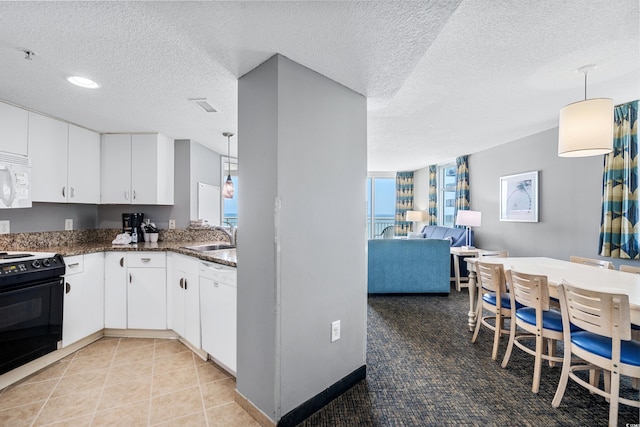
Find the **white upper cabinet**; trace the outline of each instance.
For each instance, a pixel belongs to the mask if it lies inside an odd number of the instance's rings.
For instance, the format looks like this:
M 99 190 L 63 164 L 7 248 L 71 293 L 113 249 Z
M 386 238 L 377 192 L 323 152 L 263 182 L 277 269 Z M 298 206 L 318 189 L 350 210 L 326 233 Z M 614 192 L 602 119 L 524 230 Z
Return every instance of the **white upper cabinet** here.
M 133 204 L 170 205 L 174 203 L 174 141 L 161 134 L 104 134 L 102 138 L 102 186 L 101 203 L 106 204 Z
M 69 123 L 68 150 L 68 177 L 67 194 L 68 202 L 76 203 L 97 204 L 100 202 L 100 169 L 101 165 L 100 156 L 100 134 L 77 126 Z
M 29 111 L 29 121 L 28 150 L 32 166 L 32 201 L 37 202 L 57 202 L 61 203 L 67 201 L 67 161 L 68 123 L 35 113 Z
M 76 203 L 99 203 L 100 181 L 100 141 L 98 133 L 70 124 L 35 113 L 29 111 L 29 123 L 28 150 L 32 163 L 32 187 L 33 201 L 41 202 Z
M 28 111 L 5 103 L 0 102 L 0 151 L 26 156 L 28 153 Z

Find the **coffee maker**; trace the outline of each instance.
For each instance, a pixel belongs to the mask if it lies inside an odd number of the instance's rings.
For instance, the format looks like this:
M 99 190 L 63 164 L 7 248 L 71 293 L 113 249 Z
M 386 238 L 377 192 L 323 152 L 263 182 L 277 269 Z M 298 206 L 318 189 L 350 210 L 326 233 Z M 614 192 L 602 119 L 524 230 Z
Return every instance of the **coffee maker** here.
M 144 213 L 122 213 L 123 229 L 123 233 L 130 233 L 133 238 L 134 233 L 137 237 L 137 241 L 143 241 L 143 233 L 142 226 L 144 222 Z

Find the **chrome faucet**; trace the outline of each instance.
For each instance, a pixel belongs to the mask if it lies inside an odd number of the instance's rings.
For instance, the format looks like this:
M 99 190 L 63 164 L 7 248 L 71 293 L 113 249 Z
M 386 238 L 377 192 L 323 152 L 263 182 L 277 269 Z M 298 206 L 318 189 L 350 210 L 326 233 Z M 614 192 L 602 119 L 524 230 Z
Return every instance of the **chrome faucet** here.
M 236 241 L 237 227 L 234 227 L 231 223 L 227 222 L 224 222 L 229 225 L 228 230 L 227 227 L 219 226 L 214 226 L 213 228 L 214 230 L 218 230 L 224 232 L 228 237 L 231 245 L 236 245 Z

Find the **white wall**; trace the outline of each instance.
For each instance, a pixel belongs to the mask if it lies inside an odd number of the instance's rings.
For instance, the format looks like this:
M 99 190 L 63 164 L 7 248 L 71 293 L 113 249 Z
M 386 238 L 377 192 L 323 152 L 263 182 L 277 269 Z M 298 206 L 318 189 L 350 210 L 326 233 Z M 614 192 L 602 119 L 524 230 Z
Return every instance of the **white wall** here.
M 366 218 L 366 99 L 362 96 L 278 54 L 239 80 L 239 144 L 243 190 L 239 200 L 239 215 L 242 220 L 242 243 L 238 249 L 238 351 L 237 390 L 275 421 L 365 364 L 366 320 L 366 256 L 365 252 Z M 333 320 L 341 320 L 341 340 L 330 344 L 330 325 Z M 274 202 L 278 198 L 282 204 L 274 215 Z

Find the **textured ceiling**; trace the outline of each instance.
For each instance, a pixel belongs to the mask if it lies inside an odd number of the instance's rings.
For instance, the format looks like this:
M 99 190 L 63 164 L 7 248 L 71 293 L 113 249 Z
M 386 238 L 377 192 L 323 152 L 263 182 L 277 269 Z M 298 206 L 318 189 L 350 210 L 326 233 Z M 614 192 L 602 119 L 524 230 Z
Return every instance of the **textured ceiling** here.
M 592 62 L 599 67 L 589 75 L 589 97 L 612 97 L 616 104 L 640 98 L 640 8 L 638 0 L 556 0 L 521 2 L 489 0 L 422 1 L 162 2 L 0 2 L 0 98 L 102 132 L 162 132 L 174 138 L 192 139 L 224 154 L 227 148 L 222 132 L 237 130 L 237 79 L 277 52 L 368 97 L 368 162 L 370 171 L 412 170 L 474 152 L 557 126 L 559 108 L 583 98 L 583 77 L 574 70 Z M 69 75 L 82 75 L 100 82 L 102 89 L 91 91 L 70 86 L 64 79 Z M 206 113 L 187 99 L 206 97 L 219 113 Z M 32 61 L 24 60 L 24 47 L 38 53 Z M 238 148 L 232 139 L 232 155 Z

